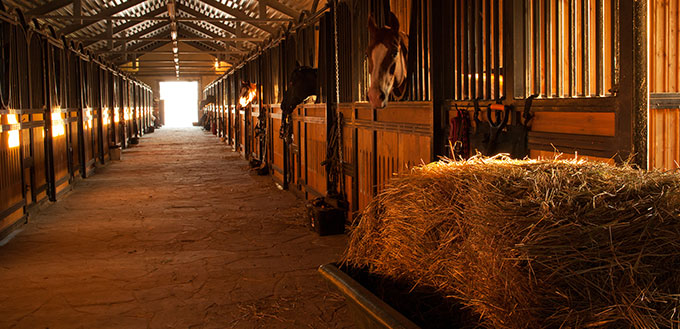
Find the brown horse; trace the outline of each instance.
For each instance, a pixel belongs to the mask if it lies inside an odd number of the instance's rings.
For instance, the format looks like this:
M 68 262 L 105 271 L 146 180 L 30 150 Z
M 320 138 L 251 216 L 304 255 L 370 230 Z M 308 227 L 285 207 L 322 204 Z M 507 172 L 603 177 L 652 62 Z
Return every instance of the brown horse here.
M 368 57 L 369 71 L 371 79 L 371 85 L 368 93 L 368 97 L 372 107 L 380 109 L 386 106 L 390 95 L 397 100 L 401 99 L 406 92 L 407 81 L 408 43 L 408 36 L 399 30 L 400 25 L 398 20 L 394 13 L 390 13 L 390 20 L 387 27 L 378 27 L 372 15 L 369 18 L 368 26 L 370 38 L 369 44 L 366 52 Z
M 247 81 L 242 81 L 241 84 L 239 104 L 242 108 L 246 107 L 256 100 L 257 92 L 257 86 L 255 83 L 251 83 Z

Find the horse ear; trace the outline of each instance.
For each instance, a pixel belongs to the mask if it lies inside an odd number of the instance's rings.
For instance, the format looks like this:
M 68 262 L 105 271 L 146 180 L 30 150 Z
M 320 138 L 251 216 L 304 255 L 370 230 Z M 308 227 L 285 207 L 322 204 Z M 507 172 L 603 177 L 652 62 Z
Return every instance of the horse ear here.
M 398 32 L 399 30 L 400 24 L 398 19 L 394 13 L 392 12 L 390 12 L 390 22 L 389 26 L 390 26 L 392 30 Z
M 374 15 L 369 15 L 368 23 L 369 35 L 372 38 L 376 35 L 379 28 L 378 27 L 373 16 Z
M 302 66 L 298 60 L 296 60 L 296 68 L 298 68 Z

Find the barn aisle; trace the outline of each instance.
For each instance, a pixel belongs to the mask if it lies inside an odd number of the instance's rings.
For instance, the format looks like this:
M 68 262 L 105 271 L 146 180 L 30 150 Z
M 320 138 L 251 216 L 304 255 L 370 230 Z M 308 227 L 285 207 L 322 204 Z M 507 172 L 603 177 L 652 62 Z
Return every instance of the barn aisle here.
M 69 195 L 31 218 L 23 230 L 0 250 L 0 328 L 351 328 L 342 298 L 328 290 L 316 271 L 318 265 L 338 259 L 346 241 L 346 236 L 318 237 L 303 227 L 302 215 L 303 203 L 288 192 L 277 190 L 269 177 L 257 177 L 247 171 L 247 163 L 212 136 L 196 128 L 178 129 L 165 128 L 142 138 L 139 145 L 124 151 L 124 161 L 111 163 L 86 180 L 80 181 Z

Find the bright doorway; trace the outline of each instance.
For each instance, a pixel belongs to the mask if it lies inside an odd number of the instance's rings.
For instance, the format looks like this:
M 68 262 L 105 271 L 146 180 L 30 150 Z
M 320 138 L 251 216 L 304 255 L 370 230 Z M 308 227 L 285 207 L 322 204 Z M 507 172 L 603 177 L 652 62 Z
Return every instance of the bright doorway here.
M 198 103 L 198 81 L 167 81 L 165 82 L 160 82 L 160 98 L 164 100 L 165 112 L 165 126 L 170 127 L 191 127 L 192 123 L 198 121 L 197 109 Z

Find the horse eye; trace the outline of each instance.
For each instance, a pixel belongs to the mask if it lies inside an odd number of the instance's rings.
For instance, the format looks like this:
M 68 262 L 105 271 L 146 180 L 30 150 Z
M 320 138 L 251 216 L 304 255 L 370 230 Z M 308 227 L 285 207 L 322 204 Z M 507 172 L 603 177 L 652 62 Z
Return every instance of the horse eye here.
M 391 55 L 392 55 L 393 58 L 396 58 L 398 54 L 398 51 L 394 50 L 396 51 L 393 51 Z

